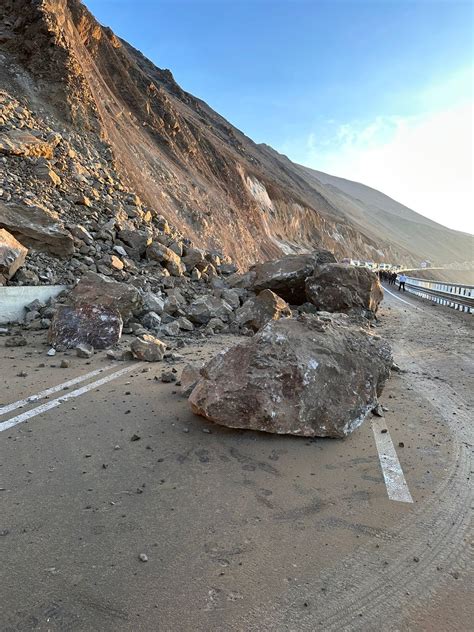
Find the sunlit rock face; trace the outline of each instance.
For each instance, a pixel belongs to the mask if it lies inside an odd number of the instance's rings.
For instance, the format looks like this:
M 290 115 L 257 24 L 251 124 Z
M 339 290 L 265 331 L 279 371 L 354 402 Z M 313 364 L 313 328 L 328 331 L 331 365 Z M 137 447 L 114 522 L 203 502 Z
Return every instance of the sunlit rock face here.
M 392 356 L 389 344 L 375 336 L 345 315 L 312 316 L 272 321 L 251 338 L 213 358 L 201 371 L 201 378 L 188 398 L 193 412 L 219 424 L 235 428 L 243 428 L 281 434 L 328 437 L 345 437 L 362 423 L 369 411 L 373 409 L 390 373 Z

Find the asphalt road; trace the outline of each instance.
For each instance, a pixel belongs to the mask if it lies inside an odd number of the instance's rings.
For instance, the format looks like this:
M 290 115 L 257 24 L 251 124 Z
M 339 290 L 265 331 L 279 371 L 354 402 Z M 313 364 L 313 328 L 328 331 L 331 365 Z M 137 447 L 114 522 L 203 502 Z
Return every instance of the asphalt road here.
M 403 294 L 404 302 L 387 294 L 377 327 L 392 342 L 396 361 L 404 372 L 394 373 L 382 396 L 386 417 L 369 419 L 346 440 L 312 440 L 227 430 L 193 417 L 177 386 L 156 381 L 165 366 L 112 364 L 99 352 L 89 361 L 70 356 L 70 368 L 58 368 L 63 354 L 47 358 L 42 333 L 30 335 L 30 346 L 8 350 L 0 340 L 0 370 L 4 379 L 0 399 L 0 631 L 122 632 L 313 631 L 464 631 L 472 628 L 472 571 L 468 556 L 470 484 L 470 452 L 472 448 L 472 317 Z M 390 501 L 376 442 L 382 426 L 394 446 L 402 479 L 414 502 Z M 188 361 L 208 356 L 236 339 L 215 337 L 212 343 L 182 351 Z M 14 409 L 4 406 L 101 369 L 84 380 Z

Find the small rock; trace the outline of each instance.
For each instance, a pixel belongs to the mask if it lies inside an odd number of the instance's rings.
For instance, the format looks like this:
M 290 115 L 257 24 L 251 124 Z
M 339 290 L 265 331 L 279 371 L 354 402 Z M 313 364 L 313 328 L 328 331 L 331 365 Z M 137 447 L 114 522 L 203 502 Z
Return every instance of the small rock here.
M 131 345 L 131 352 L 133 353 L 134 357 L 140 360 L 150 362 L 157 362 L 162 360 L 165 352 L 166 346 L 162 341 L 150 335 L 145 335 L 141 338 L 136 338 Z
M 137 434 L 135 433 L 131 436 L 130 441 L 134 442 L 139 440 L 142 438 Z
M 78 357 L 83 358 L 91 358 L 94 352 L 94 349 L 92 345 L 85 344 L 81 344 L 76 346 L 76 353 Z
M 400 441 L 398 444 L 398 445 L 400 448 L 404 448 L 405 446 L 404 442 Z
M 69 368 L 70 364 L 68 360 L 64 359 L 61 362 L 60 367 L 63 368 Z
M 177 380 L 176 376 L 173 372 L 169 371 L 166 371 L 161 374 L 161 381 L 165 383 L 169 383 L 174 382 Z
M 5 343 L 5 347 L 16 347 L 25 346 L 27 345 L 27 341 L 25 337 L 20 334 L 18 334 L 6 339 Z
M 140 553 L 139 556 L 140 561 L 145 562 L 149 561 L 148 560 L 148 558 L 146 554 L 142 553 Z
M 384 412 L 383 408 L 381 404 L 377 404 L 372 410 L 373 415 L 380 417 L 384 417 Z
M 50 348 L 47 353 L 48 356 L 52 356 L 51 357 L 56 355 L 56 350 L 54 348 Z

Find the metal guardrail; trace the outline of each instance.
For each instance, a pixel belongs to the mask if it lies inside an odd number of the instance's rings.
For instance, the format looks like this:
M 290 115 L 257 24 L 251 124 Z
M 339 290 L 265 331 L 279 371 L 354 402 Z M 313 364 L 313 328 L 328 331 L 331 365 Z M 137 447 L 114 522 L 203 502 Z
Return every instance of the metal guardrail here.
M 474 286 L 470 285 L 454 284 L 440 282 L 432 280 L 421 279 L 412 277 L 407 277 L 406 286 L 407 291 L 434 302 L 443 305 L 468 313 L 474 313 Z

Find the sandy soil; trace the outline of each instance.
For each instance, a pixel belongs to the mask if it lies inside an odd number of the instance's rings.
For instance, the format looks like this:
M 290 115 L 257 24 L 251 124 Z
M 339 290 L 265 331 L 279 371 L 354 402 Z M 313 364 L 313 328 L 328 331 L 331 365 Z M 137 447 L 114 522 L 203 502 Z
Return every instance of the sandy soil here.
M 388 409 L 384 420 L 391 434 L 414 504 L 389 501 L 369 419 L 347 440 L 311 440 L 224 429 L 192 415 L 177 386 L 155 380 L 168 365 L 130 365 L 129 372 L 0 433 L 0 533 L 2 598 L 0 602 L 1 631 L 212 631 L 399 630 L 444 632 L 469 629 L 474 612 L 469 597 L 472 577 L 467 555 L 469 519 L 469 449 L 472 444 L 470 416 L 473 365 L 469 351 L 473 318 L 405 295 L 406 304 L 387 294 L 378 324 L 379 332 L 393 342 L 395 357 L 403 372 L 393 374 L 380 400 Z M 29 334 L 31 345 L 16 349 L 0 348 L 0 369 L 5 380 L 0 406 L 110 364 L 100 352 L 89 361 L 70 356 L 70 368 L 59 369 L 61 357 L 47 358 L 42 334 Z M 184 361 L 172 365 L 179 371 L 185 360 L 203 358 L 236 341 L 231 337 L 216 337 L 183 350 Z M 32 403 L 0 417 L 0 423 L 39 405 Z M 120 362 L 103 375 L 126 367 Z M 78 387 L 54 394 L 47 402 Z M 146 553 L 148 562 L 139 561 L 139 553 Z
M 474 270 L 456 270 L 446 269 L 430 268 L 428 269 L 419 269 L 406 271 L 407 275 L 412 277 L 430 280 L 440 281 L 448 283 L 457 283 L 474 286 Z

